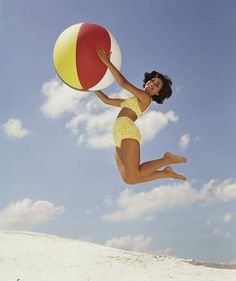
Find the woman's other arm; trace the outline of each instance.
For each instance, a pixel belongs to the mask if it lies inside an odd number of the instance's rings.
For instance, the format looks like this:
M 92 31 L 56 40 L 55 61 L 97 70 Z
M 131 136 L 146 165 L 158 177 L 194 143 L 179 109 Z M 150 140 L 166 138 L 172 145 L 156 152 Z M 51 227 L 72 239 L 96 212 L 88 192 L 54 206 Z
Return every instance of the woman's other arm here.
M 95 91 L 95 93 L 104 103 L 109 105 L 116 106 L 120 107 L 121 103 L 125 100 L 123 99 L 116 99 L 110 98 L 101 91 L 99 90 L 100 91 Z

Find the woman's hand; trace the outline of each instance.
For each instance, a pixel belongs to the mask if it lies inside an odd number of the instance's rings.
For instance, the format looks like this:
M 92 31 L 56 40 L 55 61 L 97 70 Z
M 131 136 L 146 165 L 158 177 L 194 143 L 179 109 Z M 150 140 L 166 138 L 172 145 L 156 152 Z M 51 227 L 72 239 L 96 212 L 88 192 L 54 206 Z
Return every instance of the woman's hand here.
M 108 67 L 110 63 L 110 61 L 111 51 L 109 55 L 107 55 L 105 51 L 103 50 L 105 49 L 99 49 L 99 48 L 96 50 L 99 57 L 104 64 Z

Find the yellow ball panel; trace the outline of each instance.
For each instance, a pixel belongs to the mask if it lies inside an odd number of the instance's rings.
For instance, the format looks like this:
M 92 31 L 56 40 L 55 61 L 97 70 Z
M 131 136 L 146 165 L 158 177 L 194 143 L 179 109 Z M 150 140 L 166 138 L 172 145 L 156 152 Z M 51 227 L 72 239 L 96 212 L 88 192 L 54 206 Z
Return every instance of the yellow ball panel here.
M 61 34 L 58 38 L 55 44 L 53 56 L 54 61 L 54 65 L 58 74 L 63 81 L 70 86 L 78 89 L 82 89 L 82 87 L 77 74 L 76 61 L 76 44 L 78 35 L 80 28 L 83 23 L 79 23 L 68 28 L 63 32 Z

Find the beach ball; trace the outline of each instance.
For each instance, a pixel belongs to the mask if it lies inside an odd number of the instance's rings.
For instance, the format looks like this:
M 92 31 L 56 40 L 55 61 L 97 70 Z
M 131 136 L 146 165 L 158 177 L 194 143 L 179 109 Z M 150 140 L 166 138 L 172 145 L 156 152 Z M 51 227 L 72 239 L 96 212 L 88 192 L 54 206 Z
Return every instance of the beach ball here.
M 53 54 L 54 65 L 58 75 L 64 83 L 73 88 L 84 91 L 89 91 L 100 90 L 109 86 L 114 80 L 114 78 L 110 71 L 102 62 L 97 53 L 97 48 L 103 48 L 108 55 L 112 51 L 110 59 L 116 68 L 120 71 L 121 63 L 121 54 L 119 46 L 116 40 L 110 32 L 105 28 L 96 24 L 90 23 L 79 23 L 69 27 L 62 32 L 56 41 Z

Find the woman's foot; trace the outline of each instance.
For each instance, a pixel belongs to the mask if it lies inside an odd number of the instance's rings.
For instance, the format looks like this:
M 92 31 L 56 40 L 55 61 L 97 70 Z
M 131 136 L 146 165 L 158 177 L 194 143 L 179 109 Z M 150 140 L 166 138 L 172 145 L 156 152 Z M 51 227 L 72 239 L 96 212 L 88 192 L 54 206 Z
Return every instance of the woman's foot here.
M 182 156 L 171 154 L 173 153 L 167 152 L 164 155 L 164 160 L 165 158 L 167 162 L 171 164 L 178 163 L 185 163 L 187 162 L 187 158 Z
M 178 174 L 174 172 L 170 166 L 167 166 L 167 167 L 163 169 L 163 171 L 166 175 L 168 178 L 172 178 L 186 181 L 187 179 L 184 175 Z

